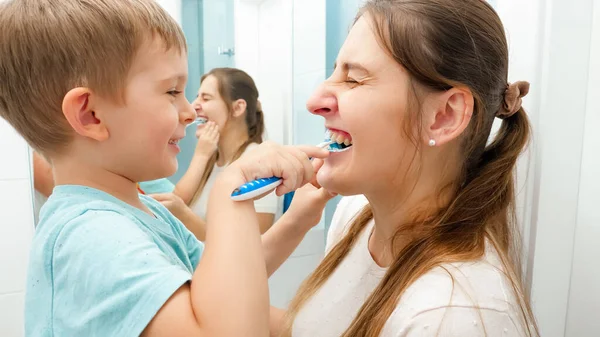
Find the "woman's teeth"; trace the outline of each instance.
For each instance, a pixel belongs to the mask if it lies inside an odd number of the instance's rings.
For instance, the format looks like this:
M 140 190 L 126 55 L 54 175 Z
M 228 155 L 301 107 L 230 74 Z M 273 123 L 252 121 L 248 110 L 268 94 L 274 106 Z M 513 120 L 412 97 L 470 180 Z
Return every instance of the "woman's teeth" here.
M 341 133 L 330 131 L 330 137 L 331 141 L 335 142 L 341 145 L 342 144 L 348 146 L 352 145 L 352 140 L 347 136 Z
M 173 145 L 177 145 L 178 143 L 178 141 L 176 140 L 169 140 L 169 142 L 168 143 Z

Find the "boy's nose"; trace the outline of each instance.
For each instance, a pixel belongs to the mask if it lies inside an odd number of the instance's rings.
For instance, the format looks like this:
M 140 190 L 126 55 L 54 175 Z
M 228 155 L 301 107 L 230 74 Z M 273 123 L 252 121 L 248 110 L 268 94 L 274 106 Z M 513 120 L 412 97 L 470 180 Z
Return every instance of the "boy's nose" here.
M 189 124 L 195 120 L 196 118 L 196 111 L 192 106 L 186 99 L 184 105 L 180 111 L 179 118 L 180 116 L 180 122 L 183 124 Z

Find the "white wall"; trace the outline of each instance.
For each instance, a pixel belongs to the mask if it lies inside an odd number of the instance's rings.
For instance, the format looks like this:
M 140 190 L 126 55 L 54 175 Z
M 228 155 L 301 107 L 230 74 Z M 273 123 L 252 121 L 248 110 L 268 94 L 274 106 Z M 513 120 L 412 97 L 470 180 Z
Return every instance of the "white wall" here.
M 28 147 L 22 138 L 4 120 L 0 119 L 0 138 L 2 163 L 0 167 L 0 213 L 2 217 L 0 221 L 0 336 L 7 337 L 19 337 L 24 335 L 24 293 L 26 281 L 27 264 L 31 239 L 33 235 L 33 217 L 29 152 Z
M 284 0 L 267 0 L 263 1 L 245 0 L 235 0 L 235 66 L 247 72 L 255 81 L 259 90 L 261 102 L 265 117 L 266 138 L 277 143 L 288 144 L 288 120 L 292 110 L 292 2 Z
M 534 130 L 534 142 L 529 152 L 519 163 L 519 179 L 522 183 L 519 197 L 520 217 L 525 225 L 525 235 L 529 260 L 526 266 L 531 287 L 532 301 L 542 335 L 552 337 L 600 336 L 600 275 L 596 258 L 600 255 L 597 243 L 600 239 L 600 220 L 596 211 L 599 203 L 600 173 L 600 141 L 596 131 L 600 127 L 598 97 L 600 82 L 600 51 L 599 4 L 589 0 L 570 2 L 559 0 L 496 0 L 498 10 L 508 31 L 511 50 L 510 80 L 526 79 L 532 83 L 532 92 L 525 100 Z M 592 12 L 596 18 L 592 22 Z
M 531 259 L 524 258 L 523 267 L 528 288 L 531 284 L 533 251 L 535 247 L 535 221 L 532 221 L 532 215 L 534 196 L 536 160 L 535 160 L 536 150 L 540 144 L 539 130 L 540 110 L 542 86 L 540 57 L 543 43 L 544 19 L 542 1 L 498 0 L 492 1 L 505 27 L 509 46 L 509 82 L 524 80 L 531 82 L 531 89 L 523 104 L 529 116 L 533 129 L 533 142 L 519 160 L 517 168 L 517 213 L 520 226 L 525 257 L 531 257 Z M 496 120 L 495 129 L 499 128 L 501 122 Z
M 182 18 L 181 11 L 182 6 L 181 4 L 181 0 L 156 0 L 166 11 L 170 13 L 173 18 L 180 24 L 181 24 L 181 16 Z
M 540 107 L 539 133 L 536 177 L 539 182 L 537 188 L 535 216 L 537 218 L 534 259 L 532 278 L 532 294 L 536 312 L 544 336 L 564 336 L 565 332 L 573 258 L 575 233 L 578 225 L 578 213 L 579 189 L 581 185 L 582 155 L 590 54 L 592 0 L 578 1 L 576 6 L 569 2 L 555 0 L 545 2 L 545 34 L 542 63 L 542 99 Z M 598 319 L 591 314 L 581 319 Z
M 587 91 L 587 102 L 584 126 L 582 160 L 580 177 L 577 224 L 575 235 L 572 270 L 567 316 L 566 336 L 583 337 L 600 335 L 600 270 L 598 260 L 600 256 L 600 213 L 598 209 L 600 202 L 600 131 L 600 103 L 598 99 L 600 95 L 600 3 L 595 1 L 593 11 L 593 21 L 588 84 Z
M 265 115 L 265 124 L 268 139 L 282 144 L 286 142 L 288 117 L 292 114 L 292 17 L 292 2 L 283 0 L 265 0 L 259 5 L 258 14 L 258 75 L 257 84 L 260 91 L 261 101 Z
M 235 0 L 234 5 L 234 21 L 235 57 L 235 64 L 237 68 L 242 69 L 255 79 L 259 77 L 259 23 L 259 4 L 250 1 L 240 0 Z

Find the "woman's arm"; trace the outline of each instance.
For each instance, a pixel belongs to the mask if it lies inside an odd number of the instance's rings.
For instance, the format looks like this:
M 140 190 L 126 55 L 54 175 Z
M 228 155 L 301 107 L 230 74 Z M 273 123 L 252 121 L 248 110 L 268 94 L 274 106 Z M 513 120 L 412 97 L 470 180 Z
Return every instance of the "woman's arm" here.
M 312 184 L 308 184 L 296 191 L 289 209 L 262 237 L 262 242 L 268 274 L 270 276 L 283 264 L 299 245 L 308 231 L 320 222 L 325 207 L 327 203 L 334 195 L 322 188 L 317 188 Z
M 206 221 L 193 212 L 190 207 L 187 206 L 180 197 L 172 193 L 167 193 L 165 194 L 154 194 L 150 196 L 165 206 L 174 216 L 178 218 L 191 233 L 200 241 L 204 242 L 206 233 Z
M 273 225 L 274 218 L 274 214 L 272 213 L 257 213 L 258 220 L 259 222 L 259 226 L 261 234 L 263 234 L 267 232 Z
M 46 197 L 49 197 L 53 190 L 54 186 L 54 181 L 52 169 L 51 165 L 42 157 L 37 152 L 33 152 L 34 188 L 40 193 Z
M 173 193 L 180 197 L 185 203 L 189 205 L 196 192 L 211 158 L 216 151 L 219 138 L 218 128 L 214 122 L 208 122 L 206 125 L 198 129 L 197 134 L 198 140 L 193 158 L 188 169 L 184 175 L 176 185 Z
M 188 169 L 184 175 L 178 182 L 175 187 L 173 193 L 181 198 L 188 206 L 197 190 L 199 184 L 204 173 L 207 168 L 207 165 L 210 159 L 210 156 L 206 156 L 199 154 L 194 154 L 192 160 Z
M 271 306 L 270 311 L 270 337 L 280 337 L 282 332 L 285 318 L 286 312 L 285 310 L 281 309 Z

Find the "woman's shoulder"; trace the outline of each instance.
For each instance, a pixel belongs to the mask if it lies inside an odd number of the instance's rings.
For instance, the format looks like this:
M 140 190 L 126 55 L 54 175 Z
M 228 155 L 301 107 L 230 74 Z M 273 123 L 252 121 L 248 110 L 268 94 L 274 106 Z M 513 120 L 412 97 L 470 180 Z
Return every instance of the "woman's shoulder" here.
M 448 263 L 433 269 L 416 280 L 405 292 L 402 296 L 386 327 L 390 332 L 407 331 L 411 329 L 425 329 L 429 327 L 434 331 L 439 330 L 445 333 L 459 333 L 463 335 L 476 335 L 484 328 L 490 337 L 513 331 L 515 332 L 509 336 L 520 336 L 523 331 L 517 301 L 510 281 L 500 263 L 496 253 L 489 249 L 484 257 L 477 261 Z
M 242 154 L 242 156 L 249 152 L 250 151 L 258 147 L 261 144 L 254 142 L 252 142 L 247 145 Z

